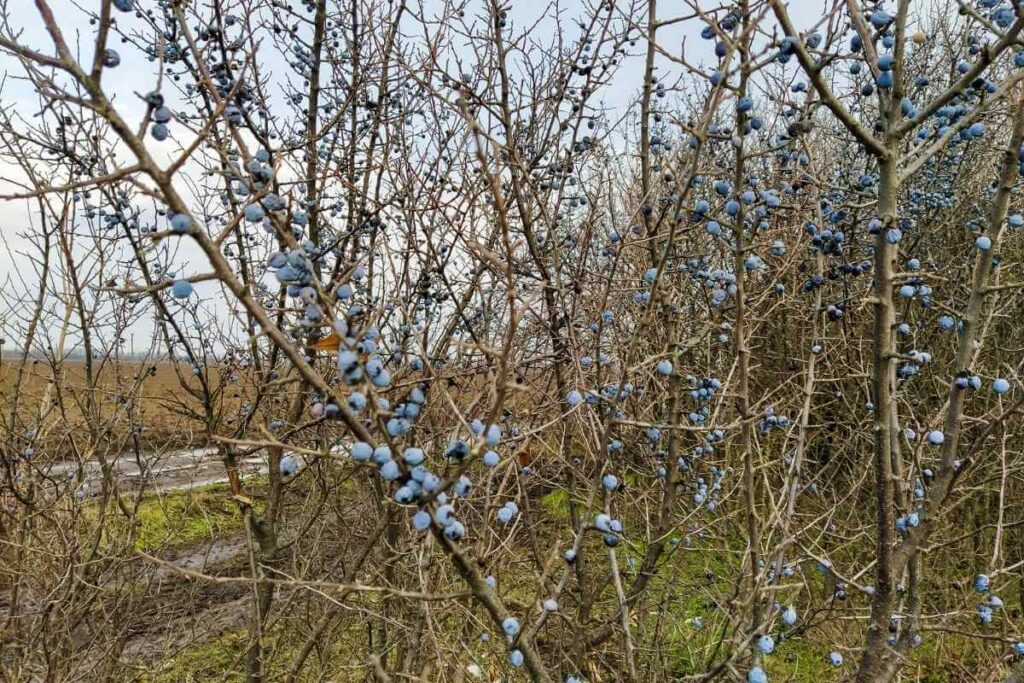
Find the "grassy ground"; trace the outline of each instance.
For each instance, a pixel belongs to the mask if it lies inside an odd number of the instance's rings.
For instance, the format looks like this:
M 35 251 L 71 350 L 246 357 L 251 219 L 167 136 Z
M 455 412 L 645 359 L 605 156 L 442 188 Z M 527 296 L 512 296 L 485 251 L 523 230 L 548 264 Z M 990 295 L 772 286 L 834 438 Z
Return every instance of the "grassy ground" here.
M 717 637 L 723 622 L 707 609 L 706 601 L 699 592 L 680 592 L 668 602 L 675 624 L 661 631 L 659 643 L 664 654 L 655 668 L 662 673 L 655 680 L 668 680 L 703 671 L 703 664 Z M 850 680 L 857 654 L 847 648 L 858 642 L 856 633 L 845 634 L 845 643 L 830 642 L 825 632 L 813 632 L 807 635 L 779 641 L 774 653 L 767 657 L 764 665 L 772 682 L 819 683 Z M 180 681 L 241 681 L 248 635 L 240 628 L 202 642 L 158 664 L 144 680 L 150 683 L 170 683 Z M 915 651 L 905 669 L 904 680 L 925 683 L 960 683 L 987 680 L 980 675 L 976 678 L 965 676 L 963 667 L 988 659 L 973 640 L 946 638 L 930 638 Z M 365 679 L 355 653 L 365 651 L 365 634 L 354 630 L 331 643 L 326 677 L 311 673 L 307 680 L 356 681 Z M 474 663 L 490 674 L 488 680 L 528 680 L 523 672 L 511 669 L 506 665 L 499 645 L 482 646 L 478 644 L 465 653 L 459 667 Z M 272 642 L 274 647 L 272 672 L 281 673 L 297 650 L 297 642 Z M 826 658 L 832 649 L 840 649 L 847 660 L 843 667 L 833 668 Z M 605 671 L 588 675 L 591 681 L 613 681 Z M 694 582 L 703 574 L 703 564 L 693 563 Z M 698 631 L 693 625 L 693 617 L 704 618 L 704 628 Z M 954 669 L 948 665 L 954 656 L 960 666 Z M 452 663 L 446 662 L 447 674 L 454 674 Z M 310 662 L 313 669 L 321 664 Z
M 175 657 L 157 664 L 152 671 L 142 676 L 141 681 L 148 683 L 197 683 L 201 681 L 218 681 L 231 682 L 244 680 L 244 654 L 249 639 L 245 631 L 233 631 L 199 643 Z
M 139 506 L 136 545 L 137 550 L 148 552 L 160 549 L 177 548 L 236 534 L 242 531 L 244 519 L 237 506 L 231 499 L 227 484 L 216 484 L 210 486 L 165 494 L 148 494 Z
M 653 637 L 663 653 L 659 667 L 674 677 L 705 672 L 726 621 L 718 605 L 729 597 L 737 565 L 735 559 L 742 551 L 742 531 L 736 530 L 737 544 L 707 540 L 676 546 L 662 571 L 664 580 L 652 582 L 649 591 L 652 621 L 658 623 Z M 853 591 L 844 602 L 824 600 L 832 592 L 832 584 L 809 562 L 792 580 L 793 588 L 776 596 L 779 609 L 792 602 L 801 608 L 798 627 L 810 624 L 806 630 L 798 630 L 790 637 L 782 637 L 782 622 L 772 633 L 776 640 L 776 648 L 763 664 L 772 682 L 815 683 L 852 680 L 870 604 L 867 597 Z M 903 680 L 925 683 L 963 683 L 1003 679 L 997 667 L 1001 659 L 1005 670 L 1015 664 L 1009 656 L 1009 644 L 998 640 L 973 638 L 966 635 L 979 630 L 971 610 L 942 631 L 925 632 L 921 645 L 911 650 L 903 671 Z M 540 505 L 549 516 L 566 520 L 569 514 L 569 497 L 565 490 L 555 490 L 540 498 Z M 1009 581 L 1000 586 L 999 594 L 1015 617 L 1019 596 L 1018 583 Z M 998 613 L 986 635 L 1012 640 L 1017 636 L 1006 628 L 1006 616 Z M 619 549 L 619 557 L 639 563 L 644 548 L 625 546 Z M 845 659 L 842 667 L 833 667 L 827 659 L 831 651 L 839 651 Z M 928 585 L 928 590 L 943 591 L 949 600 L 957 599 L 948 585 Z M 804 609 L 810 595 L 820 613 Z M 967 595 L 968 608 L 976 601 L 975 596 Z
M 144 493 L 135 514 L 135 529 L 134 550 L 148 553 L 164 553 L 182 550 L 207 542 L 239 535 L 243 531 L 244 517 L 231 497 L 227 483 L 162 493 Z M 115 543 L 127 536 L 129 523 L 116 502 L 110 501 L 106 522 L 106 537 Z M 83 535 L 91 534 L 98 518 L 98 509 L 85 510 Z M 256 478 L 247 481 L 247 485 L 255 491 L 263 484 Z M 131 510 L 132 503 L 125 505 Z
M 666 563 L 662 580 L 652 583 L 639 637 L 658 644 L 659 657 L 652 667 L 665 680 L 703 671 L 716 657 L 716 646 L 725 623 L 724 611 L 715 607 L 728 597 L 733 581 L 735 549 L 718 539 L 676 545 Z M 829 590 L 824 576 L 809 566 L 794 579 L 794 593 L 777 596 L 783 606 L 792 598 L 798 606 L 815 603 L 821 609 L 842 612 L 786 639 L 775 629 L 776 649 L 763 663 L 772 682 L 817 683 L 851 680 L 869 601 L 863 596 L 851 595 L 847 601 L 830 606 L 825 600 L 808 600 L 809 595 L 822 596 Z M 147 497 L 140 506 L 137 548 L 148 551 L 180 549 L 241 532 L 242 519 L 222 484 L 201 489 Z M 993 664 L 1008 653 L 1005 643 L 985 641 L 955 633 L 932 633 L 908 656 L 903 680 L 936 683 L 1000 680 L 992 675 Z M 242 625 L 200 640 L 155 664 L 142 679 L 150 683 L 241 680 L 248 637 Z M 366 650 L 365 632 L 357 629 L 339 634 L 311 665 L 309 680 L 355 681 L 364 679 L 365 672 L 360 662 Z M 509 670 L 499 643 L 479 644 L 466 650 L 457 667 L 462 668 L 474 662 L 500 680 L 525 680 L 523 673 Z M 281 626 L 267 637 L 271 650 L 268 663 L 272 672 L 283 673 L 300 646 Z M 568 517 L 568 496 L 557 490 L 542 497 L 539 503 L 552 518 Z M 625 546 L 618 551 L 624 567 L 641 556 L 644 548 Z M 846 661 L 842 667 L 832 667 L 826 658 L 833 649 L 842 653 Z M 799 624 L 816 622 L 813 611 L 801 607 Z M 592 681 L 609 680 L 607 672 L 584 671 Z M 973 631 L 973 624 L 962 623 L 964 631 Z M 452 632 L 452 642 L 462 636 Z M 1009 604 L 1013 597 L 1003 594 Z M 516 582 L 506 579 L 508 587 Z

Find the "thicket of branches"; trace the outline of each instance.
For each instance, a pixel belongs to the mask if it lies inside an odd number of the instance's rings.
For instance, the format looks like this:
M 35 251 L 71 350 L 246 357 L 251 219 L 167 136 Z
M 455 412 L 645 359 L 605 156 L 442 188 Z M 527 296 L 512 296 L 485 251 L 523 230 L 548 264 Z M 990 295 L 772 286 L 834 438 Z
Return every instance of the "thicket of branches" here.
M 4 681 L 130 679 L 139 673 L 124 652 L 157 583 L 185 573 L 196 586 L 243 586 L 246 680 L 456 680 L 465 674 L 555 680 L 769 680 L 784 641 L 808 641 L 838 680 L 879 681 L 930 673 L 968 681 L 1018 676 L 1024 585 L 1022 483 L 1021 176 L 1024 171 L 1024 6 L 1004 0 L 829 0 L 795 18 L 782 0 L 611 0 L 531 7 L 450 0 L 99 0 L 76 3 L 4 1 L 0 43 L 6 71 L 0 115 L 0 199 L 23 223 L 3 225 L 12 264 L 3 295 L 4 362 L 0 667 Z M 244 527 L 245 565 L 229 575 L 184 569 L 138 547 L 139 512 L 154 479 L 119 477 L 118 462 L 189 441 L 215 447 Z M 143 353 L 172 361 L 174 385 L 153 390 L 151 365 L 137 361 L 139 330 L 152 330 Z M 266 478 L 241 477 L 241 462 L 256 453 L 268 464 Z M 151 422 L 160 410 L 178 416 L 164 433 Z M 973 648 L 969 673 L 956 670 L 960 648 Z

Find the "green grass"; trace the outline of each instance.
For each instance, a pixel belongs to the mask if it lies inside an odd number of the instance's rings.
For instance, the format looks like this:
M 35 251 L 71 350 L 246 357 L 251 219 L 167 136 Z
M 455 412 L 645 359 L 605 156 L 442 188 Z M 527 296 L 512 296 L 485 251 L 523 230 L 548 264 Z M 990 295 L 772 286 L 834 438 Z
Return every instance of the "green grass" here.
M 243 631 L 232 631 L 196 644 L 162 663 L 156 668 L 139 679 L 145 683 L 190 683 L 202 681 L 218 681 L 231 682 L 244 680 L 244 653 L 248 643 L 248 635 Z
M 231 498 L 226 484 L 217 484 L 200 488 L 163 494 L 147 494 L 139 505 L 136 522 L 137 526 L 135 544 L 136 550 L 149 551 L 164 548 L 185 546 L 237 532 L 243 528 L 244 519 L 236 504 Z
M 651 583 L 646 603 L 649 617 L 646 627 L 638 629 L 636 636 L 656 643 L 661 652 L 655 665 L 671 678 L 704 671 L 721 634 L 725 616 L 714 606 L 729 597 L 742 548 L 731 535 L 724 538 L 696 540 L 691 547 L 685 542 L 668 546 L 660 562 L 660 579 Z M 183 547 L 219 536 L 238 534 L 244 521 L 224 484 L 199 489 L 147 495 L 138 508 L 136 547 L 144 551 Z M 856 667 L 863 623 L 849 621 L 830 624 L 776 644 L 775 652 L 762 663 L 773 682 L 816 683 L 845 680 Z M 144 679 L 150 683 L 242 680 L 247 636 L 244 628 L 208 638 L 163 661 Z M 950 656 L 978 671 L 988 671 L 1001 651 L 976 640 L 951 634 L 927 636 L 921 646 L 911 651 L 903 671 L 906 681 L 956 683 L 961 672 L 947 667 Z M 364 649 L 363 632 L 340 633 L 321 662 L 310 665 L 310 671 L 340 681 L 359 676 L 352 668 L 352 652 Z M 267 664 L 276 673 L 289 664 L 299 644 L 285 633 L 268 634 L 269 654 Z M 535 598 L 528 576 L 518 582 L 515 567 L 506 567 L 502 589 L 504 596 L 525 603 Z M 569 517 L 569 493 L 557 488 L 541 498 L 539 504 L 548 515 L 563 520 Z M 639 564 L 645 549 L 642 544 L 619 547 L 620 567 L 631 576 L 630 559 Z M 802 577 L 812 584 L 807 588 L 821 599 L 823 578 L 808 564 Z M 841 651 L 846 661 L 841 668 L 831 667 L 827 656 L 832 649 Z M 461 637 L 456 625 L 443 620 L 437 623 L 454 640 Z M 611 606 L 608 593 L 599 598 L 599 608 Z M 784 605 L 789 597 L 785 590 L 775 597 Z M 664 611 L 657 631 L 653 631 L 657 612 Z M 703 620 L 702 630 L 694 627 L 696 616 Z M 602 552 L 595 538 L 591 552 Z M 713 659 L 720 662 L 725 653 L 719 650 Z M 1008 599 L 1016 587 L 1005 586 Z M 806 602 L 806 594 L 795 602 Z
M 144 683 L 188 683 L 209 682 L 236 683 L 245 679 L 246 653 L 250 642 L 248 632 L 242 627 L 194 643 L 185 649 L 156 663 L 153 668 L 139 679 Z M 305 682 L 330 680 L 336 683 L 366 681 L 364 661 L 352 653 L 363 651 L 365 632 L 361 623 L 355 621 L 334 633 L 334 638 L 325 643 L 323 649 L 309 658 L 299 680 Z M 304 642 L 305 635 L 284 629 L 264 636 L 265 654 L 264 663 L 267 680 L 281 680 L 290 667 Z
M 652 583 L 648 605 L 649 625 L 653 624 L 659 611 L 665 614 L 657 634 L 642 629 L 636 633 L 641 639 L 654 637 L 662 654 L 653 666 L 661 668 L 657 680 L 668 680 L 705 671 L 722 630 L 725 616 L 713 606 L 715 599 L 721 600 L 731 589 L 729 552 L 708 544 L 677 548 L 668 560 L 672 566 L 664 581 Z M 832 624 L 786 640 L 777 640 L 774 653 L 764 658 L 763 665 L 774 683 L 826 683 L 848 680 L 857 665 L 856 649 L 860 644 L 860 626 L 848 630 Z M 215 636 L 161 662 L 145 680 L 150 683 L 242 680 L 247 636 L 244 629 Z M 976 640 L 949 635 L 927 637 L 921 646 L 912 650 L 903 671 L 904 680 L 922 683 L 957 683 L 959 672 L 946 666 L 954 654 L 959 663 L 972 666 L 978 671 L 990 671 L 992 653 Z M 309 660 L 308 680 L 358 680 L 358 667 L 353 667 L 353 653 L 365 649 L 365 633 L 355 624 L 333 639 L 323 660 Z M 300 642 L 284 631 L 267 635 L 271 653 L 266 661 L 272 672 L 279 673 L 291 662 Z M 454 641 L 462 636 L 460 622 L 442 619 L 435 623 L 441 630 L 439 634 Z M 833 648 L 842 652 L 846 661 L 841 668 L 831 667 L 827 656 Z M 501 657 L 495 658 L 496 670 L 508 673 Z M 694 617 L 703 618 L 703 629 L 694 628 Z M 517 598 L 526 601 L 533 596 L 527 592 Z M 718 577 L 718 582 L 708 580 L 708 572 Z M 726 653 L 719 651 L 714 661 L 720 661 Z M 521 680 L 517 675 L 502 680 Z M 511 588 L 506 595 L 520 592 Z
M 540 500 L 540 504 L 545 511 L 555 517 L 562 519 L 568 519 L 570 514 L 569 497 L 569 493 L 566 489 L 558 488 L 543 496 Z
M 154 552 L 185 547 L 214 539 L 238 534 L 244 529 L 244 516 L 232 498 L 227 484 L 214 484 L 187 490 L 177 490 L 165 493 L 147 493 L 137 502 L 132 498 L 109 502 L 103 532 L 106 544 L 118 545 L 124 541 L 129 531 L 129 524 L 135 524 L 133 549 L 142 552 Z M 98 506 L 87 506 L 81 513 L 82 526 L 80 530 L 84 539 L 94 533 L 100 516 Z M 256 479 L 246 483 L 258 489 L 265 486 L 265 480 Z M 262 503 L 258 495 L 254 496 L 257 513 L 261 511 Z M 121 506 L 132 512 L 127 518 Z

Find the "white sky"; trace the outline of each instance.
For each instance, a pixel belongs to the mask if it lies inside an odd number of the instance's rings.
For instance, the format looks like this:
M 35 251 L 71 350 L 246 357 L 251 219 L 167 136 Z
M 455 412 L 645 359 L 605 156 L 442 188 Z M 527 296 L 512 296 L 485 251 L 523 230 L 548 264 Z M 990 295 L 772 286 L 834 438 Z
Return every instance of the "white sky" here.
M 155 63 L 150 62 L 133 47 L 114 40 L 110 46 L 122 53 L 122 64 L 104 75 L 105 87 L 123 117 L 133 125 L 139 123 L 145 108 L 135 94 L 149 91 L 155 82 Z M 35 207 L 27 201 L 0 201 L 0 233 L 7 247 L 0 247 L 0 283 L 20 274 L 30 285 L 34 285 L 34 272 L 25 270 L 26 260 L 21 254 L 28 245 L 19 235 L 29 229 L 31 212 Z M 49 0 L 67 40 L 86 62 L 91 59 L 94 26 L 89 25 L 87 12 L 81 7 L 98 12 L 99 0 Z M 9 56 L 0 53 L 0 77 L 3 81 L 2 100 L 4 108 L 12 108 L 30 120 L 40 107 L 31 85 L 17 79 L 21 72 L 21 66 Z M 685 40 L 688 59 L 695 63 L 709 65 L 717 62 L 712 53 L 713 43 L 699 39 L 702 22 L 690 21 L 659 31 L 659 43 L 667 50 L 679 51 Z M 641 86 L 644 43 L 639 41 L 611 87 L 604 90 L 605 106 L 622 109 L 637 98 Z M 46 53 L 53 53 L 52 43 L 39 18 L 32 0 L 9 0 L 9 23 L 22 32 L 20 42 Z M 574 40 L 582 33 L 575 20 L 584 4 L 578 0 L 564 0 L 560 5 L 561 22 L 548 17 L 533 30 L 542 44 L 556 30 L 562 30 L 568 43 Z M 511 4 L 510 18 L 514 29 L 534 24 L 547 3 L 530 0 L 517 0 Z M 790 5 L 794 20 L 802 30 L 820 19 L 826 0 L 792 0 Z M 187 274 L 204 271 L 205 261 L 195 248 L 184 246 L 174 264 Z M 170 141 L 163 143 L 147 138 L 146 143 L 157 158 L 169 159 L 176 145 Z M 0 166 L 0 194 L 12 190 L 2 179 L 20 176 L 20 170 Z M 661 2 L 660 19 L 664 19 L 679 11 L 677 2 Z M 113 11 L 122 28 L 139 21 L 133 15 Z M 485 4 L 482 0 L 470 0 L 466 14 L 479 13 Z M 149 322 L 132 326 L 138 338 L 149 336 Z M 215 284 L 204 283 L 197 285 L 197 293 L 214 293 Z M 156 3 L 149 0 L 136 0 L 137 6 L 156 9 Z M 275 50 L 267 49 L 268 60 L 280 61 Z M 438 6 L 433 0 L 425 0 L 426 13 Z M 22 286 L 12 283 L 5 290 L 9 294 Z M 702 2 L 707 7 L 719 6 L 719 2 Z

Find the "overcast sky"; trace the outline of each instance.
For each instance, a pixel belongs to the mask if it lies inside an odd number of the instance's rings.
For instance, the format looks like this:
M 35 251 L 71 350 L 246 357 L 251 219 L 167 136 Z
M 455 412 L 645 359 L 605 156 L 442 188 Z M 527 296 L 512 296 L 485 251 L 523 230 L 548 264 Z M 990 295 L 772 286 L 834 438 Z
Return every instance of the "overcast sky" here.
M 115 43 L 110 46 L 122 52 L 122 64 L 104 76 L 105 87 L 123 117 L 135 126 L 144 114 L 144 108 L 135 93 L 147 93 L 155 82 L 156 65 L 129 46 Z M 0 201 L 0 233 L 6 245 L 0 247 L 0 281 L 20 275 L 32 286 L 35 275 L 26 269 L 26 260 L 22 255 L 27 245 L 18 235 L 29 229 L 34 204 L 26 201 Z M 546 3 L 516 0 L 510 3 L 512 28 L 536 25 L 532 32 L 540 37 L 561 30 L 569 43 L 582 32 L 574 19 L 580 16 L 583 5 L 579 0 L 563 0 L 557 20 L 551 13 L 537 23 Z M 91 60 L 94 27 L 89 24 L 88 11 L 99 11 L 99 0 L 49 0 L 67 40 L 78 51 L 82 60 Z M 31 86 L 18 78 L 21 74 L 21 66 L 9 56 L 0 54 L 0 74 L 3 78 L 2 101 L 4 107 L 13 109 L 29 121 L 39 111 L 39 102 Z M 712 43 L 700 39 L 701 21 L 689 21 L 661 30 L 658 41 L 667 51 L 680 52 L 685 42 L 687 59 L 699 64 L 713 64 Z M 604 90 L 603 103 L 612 109 L 623 108 L 636 99 L 641 84 L 643 42 L 639 41 L 632 56 L 628 57 L 612 86 Z M 46 53 L 54 53 L 53 47 L 31 0 L 9 0 L 9 7 L 25 9 L 8 15 L 7 20 L 21 32 L 20 42 Z M 791 13 L 802 30 L 820 20 L 825 0 L 791 0 Z M 205 259 L 192 247 L 185 244 L 174 263 L 184 275 L 204 270 Z M 157 158 L 169 159 L 176 147 L 171 142 L 159 143 L 147 138 L 147 144 Z M 19 169 L 0 166 L 0 193 L 10 192 L 12 187 L 1 180 L 22 177 Z M 679 3 L 663 1 L 661 19 L 669 18 L 669 10 L 677 12 Z M 151 325 L 145 323 L 132 327 L 137 338 L 148 337 Z M 114 11 L 122 26 L 137 20 L 131 15 Z M 479 13 L 483 0 L 471 0 L 467 13 Z M 214 294 L 214 284 L 197 284 L 197 292 Z M 139 7 L 157 7 L 151 0 L 135 0 Z M 428 16 L 437 3 L 427 0 L 423 5 Z M 280 60 L 275 51 L 267 49 L 267 59 Z M 15 282 L 7 287 L 8 292 L 22 287 Z M 9 328 L 3 334 L 17 336 Z

